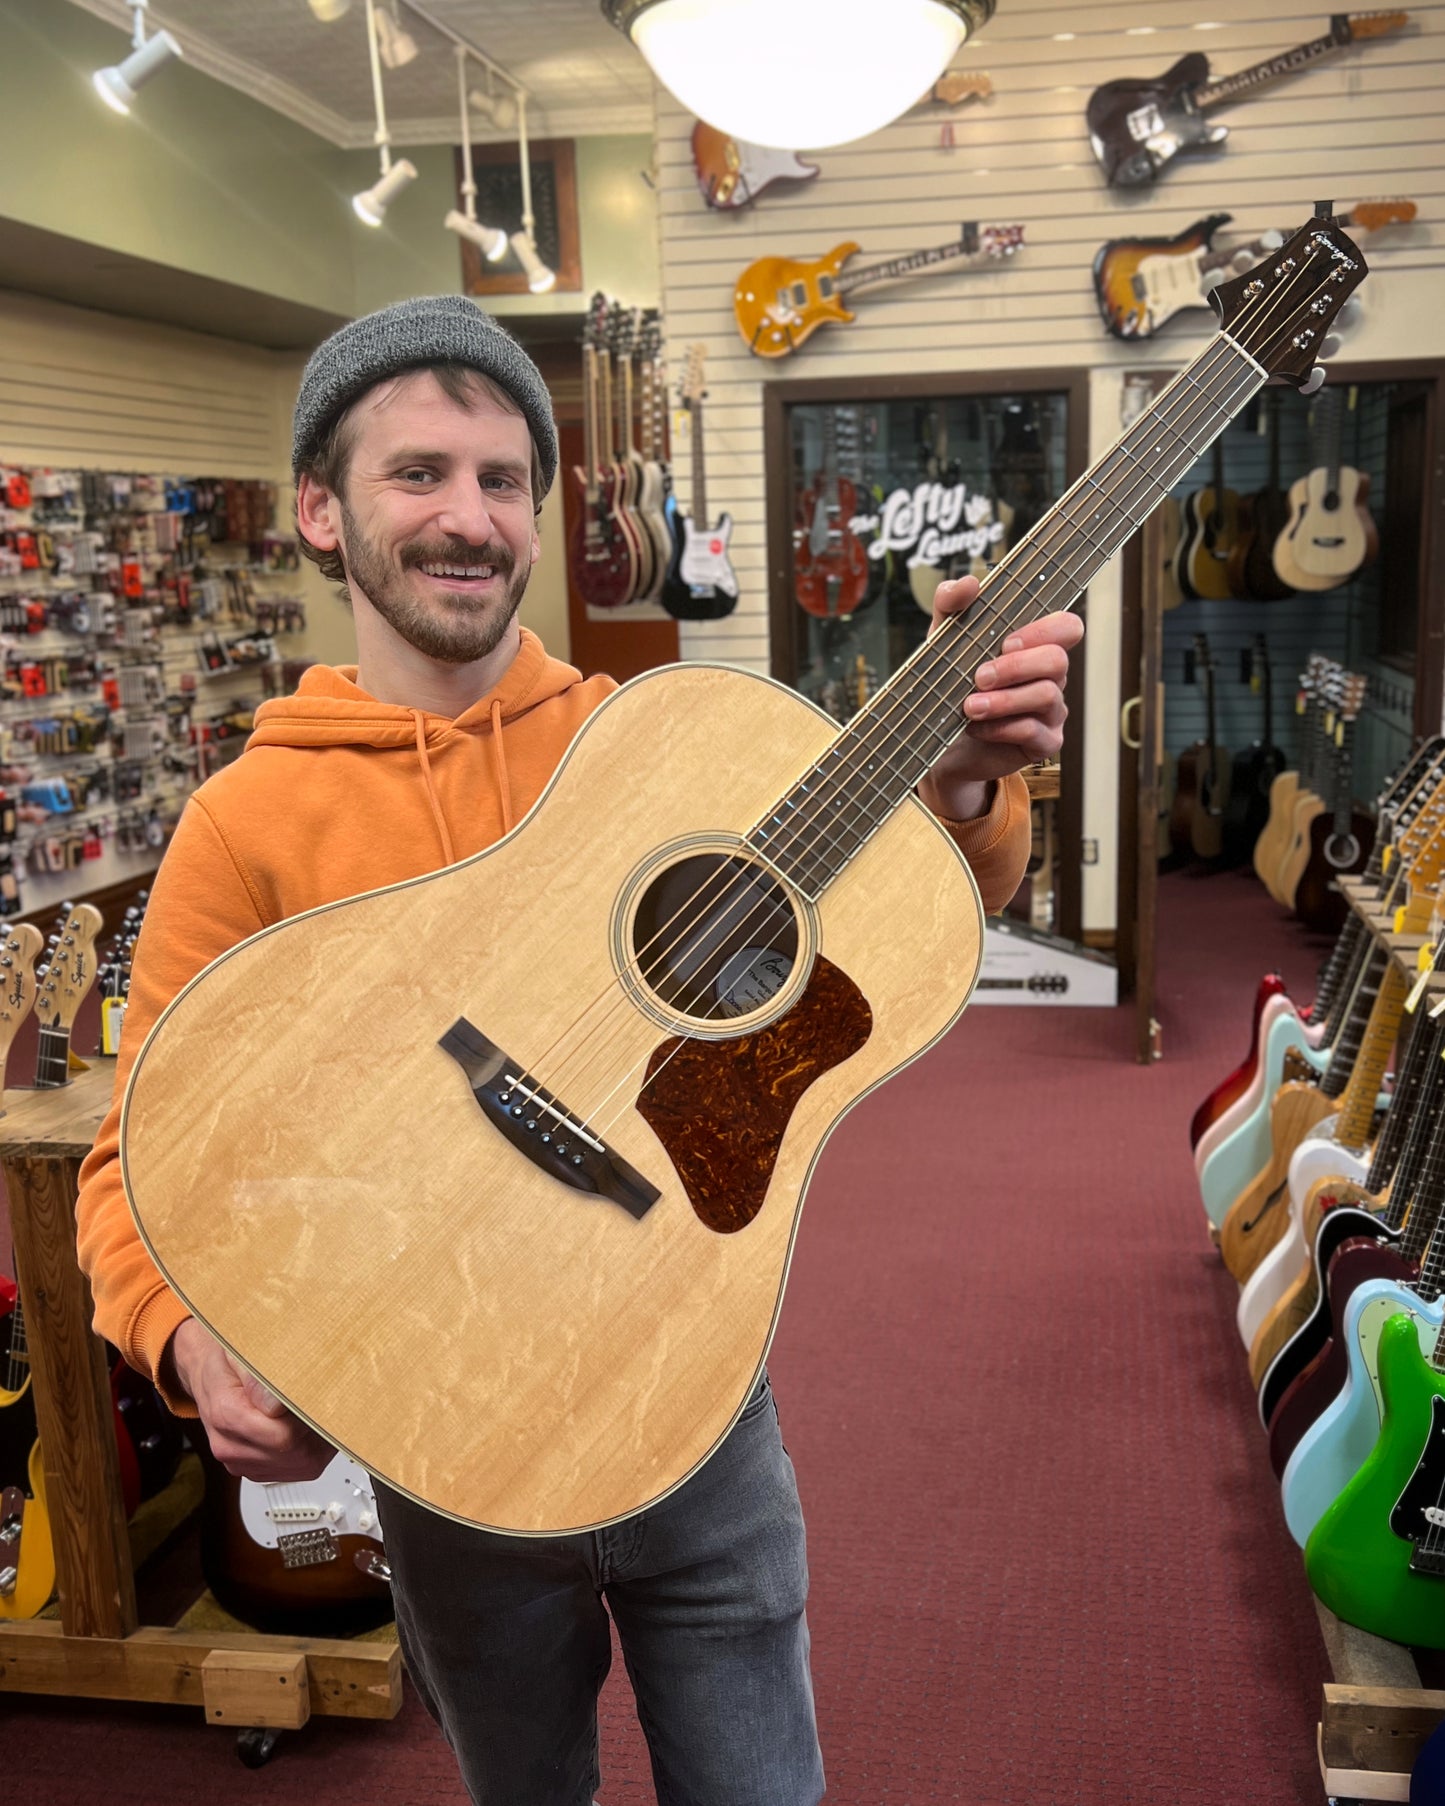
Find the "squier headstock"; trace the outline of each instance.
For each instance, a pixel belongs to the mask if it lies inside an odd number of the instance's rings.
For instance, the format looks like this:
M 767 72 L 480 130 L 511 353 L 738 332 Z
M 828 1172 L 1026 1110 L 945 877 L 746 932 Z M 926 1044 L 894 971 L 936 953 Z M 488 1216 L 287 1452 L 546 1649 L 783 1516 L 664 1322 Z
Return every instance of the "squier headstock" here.
M 98 964 L 94 947 L 104 921 L 99 910 L 88 904 L 64 905 L 65 915 L 48 941 L 49 961 L 39 972 L 40 985 L 35 1008 L 41 1032 L 36 1081 L 37 1086 L 54 1086 L 66 1083 L 69 1070 L 69 1036 L 80 1004 L 95 980 Z
M 4 1068 L 16 1034 L 35 1005 L 38 991 L 35 962 L 44 944 L 44 937 L 39 929 L 28 923 L 21 923 L 8 932 L 0 944 L 0 1085 L 3 1085 Z

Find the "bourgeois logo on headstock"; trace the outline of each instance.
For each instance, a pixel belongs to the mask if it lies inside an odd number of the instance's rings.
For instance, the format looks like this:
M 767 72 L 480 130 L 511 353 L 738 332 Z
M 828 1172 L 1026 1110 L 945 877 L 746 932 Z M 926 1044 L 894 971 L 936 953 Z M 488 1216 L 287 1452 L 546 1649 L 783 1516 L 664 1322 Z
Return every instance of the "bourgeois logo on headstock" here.
M 1327 331 L 1346 300 L 1367 274 L 1367 265 L 1357 247 L 1333 219 L 1317 218 L 1295 233 L 1275 254 L 1244 275 L 1215 289 L 1210 298 L 1219 313 L 1223 331 L 1267 372 L 1309 390 Z

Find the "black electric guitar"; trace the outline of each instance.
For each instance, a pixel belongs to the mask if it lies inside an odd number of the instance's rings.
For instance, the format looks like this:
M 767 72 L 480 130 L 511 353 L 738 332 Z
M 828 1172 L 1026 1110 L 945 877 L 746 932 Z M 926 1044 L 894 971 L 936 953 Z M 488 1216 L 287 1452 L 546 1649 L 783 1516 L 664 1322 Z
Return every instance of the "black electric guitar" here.
M 1272 743 L 1272 689 L 1267 647 L 1264 635 L 1257 635 L 1249 654 L 1249 681 L 1262 699 L 1261 737 L 1231 761 L 1229 797 L 1225 805 L 1222 827 L 1224 857 L 1230 865 L 1242 864 L 1249 858 L 1269 816 L 1271 787 L 1285 765 L 1285 754 Z
M 711 525 L 708 519 L 703 427 L 703 347 L 697 344 L 688 350 L 681 392 L 691 425 L 693 508 L 690 514 L 681 513 L 672 494 L 667 497 L 668 519 L 673 538 L 672 555 L 659 599 L 669 614 L 679 620 L 713 620 L 730 614 L 739 600 L 739 583 L 730 561 L 729 544 L 733 527 L 731 515 L 723 514 Z
M 1158 80 L 1118 80 L 1099 87 L 1090 98 L 1086 115 L 1092 148 L 1111 185 L 1121 187 L 1150 186 L 1178 155 L 1218 146 L 1228 136 L 1228 128 L 1208 120 L 1212 110 L 1253 89 L 1298 72 L 1352 44 L 1403 29 L 1410 15 L 1394 11 L 1333 15 L 1328 33 L 1227 77 L 1210 81 L 1208 59 L 1199 51 L 1184 56 Z

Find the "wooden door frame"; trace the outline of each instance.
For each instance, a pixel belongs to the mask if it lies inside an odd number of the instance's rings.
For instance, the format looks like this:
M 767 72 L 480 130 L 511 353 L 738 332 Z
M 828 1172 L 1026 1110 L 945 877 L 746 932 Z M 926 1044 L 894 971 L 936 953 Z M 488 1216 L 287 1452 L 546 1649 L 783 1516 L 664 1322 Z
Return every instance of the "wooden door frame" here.
M 770 662 L 771 674 L 789 684 L 796 679 L 793 627 L 793 530 L 785 477 L 790 465 L 786 412 L 789 405 L 942 399 L 962 396 L 1057 393 L 1066 395 L 1065 489 L 1088 468 L 1089 426 L 1089 372 L 1082 367 L 1051 369 L 981 371 L 891 376 L 815 378 L 764 384 L 764 439 Z M 1069 678 L 1070 713 L 1065 726 L 1058 819 L 1059 856 L 1056 860 L 1057 930 L 1065 938 L 1082 942 L 1082 861 L 1085 658 L 1075 660 Z
M 1425 383 L 1431 392 L 1426 429 L 1425 472 L 1426 505 L 1422 517 L 1413 730 L 1417 739 L 1440 732 L 1445 708 L 1445 359 L 1331 362 L 1327 379 L 1332 387 L 1387 381 Z M 1121 997 L 1132 990 L 1137 961 L 1137 793 L 1135 764 L 1126 756 L 1120 756 L 1118 793 L 1117 946 Z M 1120 701 L 1135 693 L 1139 670 L 1142 564 L 1137 533 L 1124 547 L 1121 574 Z

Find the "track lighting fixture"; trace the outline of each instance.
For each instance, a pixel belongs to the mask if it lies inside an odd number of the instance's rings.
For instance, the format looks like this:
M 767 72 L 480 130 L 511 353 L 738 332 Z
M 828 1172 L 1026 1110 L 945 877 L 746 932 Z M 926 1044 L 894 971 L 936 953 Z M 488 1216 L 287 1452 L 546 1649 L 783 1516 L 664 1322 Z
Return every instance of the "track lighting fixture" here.
M 418 47 L 415 39 L 401 24 L 399 15 L 394 8 L 383 5 L 376 10 L 376 22 L 379 54 L 386 67 L 393 69 L 404 67 L 418 56 Z
M 517 117 L 517 109 L 515 99 L 506 93 L 494 94 L 473 88 L 468 97 L 472 108 L 489 125 L 500 132 L 509 132 L 515 128 Z
M 360 192 L 353 197 L 353 207 L 358 217 L 371 226 L 380 226 L 388 206 L 407 185 L 417 177 L 417 168 L 407 159 L 403 158 L 389 164 L 378 181 L 370 189 Z
M 899 116 L 931 87 L 965 39 L 992 18 L 996 0 L 600 0 L 605 16 L 634 43 L 661 83 L 694 114 L 737 139 L 783 149 L 822 147 L 863 138 Z M 810 71 L 805 84 L 796 79 L 800 67 Z
M 354 211 L 361 220 L 374 227 L 380 226 L 388 206 L 417 175 L 416 167 L 406 158 L 392 162 L 389 132 L 386 121 L 377 25 L 377 10 L 375 0 L 366 0 L 367 25 L 376 118 L 375 140 L 380 149 L 382 175 L 371 188 L 355 195 L 352 202 Z
M 509 246 L 508 234 L 504 230 L 490 227 L 467 215 L 453 209 L 446 214 L 444 221 L 445 227 L 478 247 L 489 261 L 498 262 L 506 256 Z
M 504 231 L 486 226 L 477 220 L 475 204 L 477 190 L 472 163 L 468 106 L 467 73 L 468 51 L 459 44 L 456 49 L 463 172 L 462 195 L 464 211 L 450 210 L 444 220 L 445 227 L 476 245 L 490 262 L 499 262 L 507 255 L 508 237 Z
M 530 233 L 519 231 L 512 234 L 510 240 L 511 247 L 527 275 L 529 291 L 535 294 L 547 293 L 555 287 L 557 279 L 555 272 L 542 261 Z
M 91 79 L 96 92 L 112 109 L 123 115 L 128 114 L 139 89 L 171 58 L 180 59 L 183 55 L 182 47 L 168 31 L 158 30 L 147 39 L 145 31 L 146 0 L 131 0 L 133 16 L 132 53 L 120 63 L 95 71 Z

